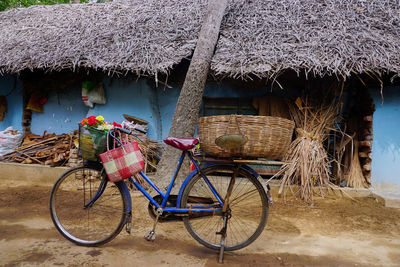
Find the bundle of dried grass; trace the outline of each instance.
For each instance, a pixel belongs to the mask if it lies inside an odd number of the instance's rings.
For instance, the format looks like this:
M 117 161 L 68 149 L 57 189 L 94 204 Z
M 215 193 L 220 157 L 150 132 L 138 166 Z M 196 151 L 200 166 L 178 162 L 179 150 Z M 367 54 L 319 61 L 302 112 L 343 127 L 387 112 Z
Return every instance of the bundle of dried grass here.
M 349 171 L 347 175 L 347 186 L 349 186 L 355 188 L 368 188 L 368 185 L 362 171 L 358 153 L 359 151 L 358 147 L 359 145 L 357 141 L 354 141 L 354 148 L 353 159 L 350 166 Z
M 290 110 L 297 127 L 296 131 L 297 135 L 296 139 L 292 142 L 284 159 L 284 163 L 281 169 L 275 176 L 283 175 L 279 192 L 281 195 L 285 188 L 284 196 L 290 188 L 294 196 L 298 196 L 306 202 L 313 202 L 314 187 L 319 186 L 322 197 L 324 193 L 321 187 L 327 187 L 329 188 L 333 186 L 329 181 L 330 173 L 330 160 L 323 144 L 328 136 L 328 132 L 333 129 L 334 123 L 337 117 L 337 106 L 333 103 L 326 106 L 318 107 L 302 106 L 298 104 L 298 109 L 291 105 Z M 295 184 L 300 186 L 298 191 L 294 192 L 291 186 Z

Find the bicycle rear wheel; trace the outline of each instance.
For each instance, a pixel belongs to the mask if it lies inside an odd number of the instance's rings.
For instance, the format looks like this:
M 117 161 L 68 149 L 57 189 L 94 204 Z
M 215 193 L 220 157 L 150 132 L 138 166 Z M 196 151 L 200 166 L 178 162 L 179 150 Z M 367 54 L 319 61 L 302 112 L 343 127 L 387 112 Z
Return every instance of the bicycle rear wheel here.
M 54 185 L 50 197 L 50 211 L 51 217 L 56 228 L 63 236 L 77 245 L 88 246 L 98 246 L 107 243 L 120 233 L 125 223 L 126 217 L 126 198 L 121 185 L 122 182 L 114 183 L 108 182 L 106 175 L 101 168 L 89 167 L 78 167 L 69 170 L 60 176 Z M 97 194 L 100 188 L 105 188 L 104 191 L 93 204 L 86 206 Z
M 268 204 L 265 192 L 259 181 L 249 172 L 241 168 L 236 178 L 231 195 L 228 202 L 228 210 L 230 213 L 227 226 L 227 234 L 225 242 L 224 249 L 228 251 L 236 250 L 245 247 L 254 241 L 261 233 L 265 227 L 268 213 Z M 200 243 L 209 248 L 218 250 L 220 249 L 221 235 L 216 233 L 222 231 L 224 216 L 220 213 L 213 214 L 209 213 L 204 215 L 196 214 L 191 214 L 183 219 L 186 228 L 191 235 Z M 203 201 L 206 206 L 213 202 L 215 206 L 221 207 L 209 186 L 200 174 L 196 174 L 188 183 L 185 187 L 182 194 L 181 204 L 181 208 L 201 205 Z M 228 165 L 215 165 L 201 170 L 224 201 L 229 185 L 235 167 Z

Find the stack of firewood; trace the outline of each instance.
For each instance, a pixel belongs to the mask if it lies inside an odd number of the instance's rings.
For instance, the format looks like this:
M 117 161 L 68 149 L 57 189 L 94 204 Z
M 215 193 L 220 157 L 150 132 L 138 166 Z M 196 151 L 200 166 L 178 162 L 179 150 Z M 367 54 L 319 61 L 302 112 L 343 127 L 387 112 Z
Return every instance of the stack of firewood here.
M 70 154 L 70 150 L 73 146 L 74 135 L 68 134 L 57 135 L 53 133 L 54 134 L 46 134 L 46 131 L 43 135 L 39 135 L 29 134 L 25 137 L 23 142 L 21 146 L 14 152 L 6 155 L 2 158 L 3 161 L 14 162 L 29 164 L 33 163 L 37 164 L 55 166 L 64 166 L 68 162 Z
M 364 127 L 363 131 L 360 135 L 362 141 L 358 142 L 360 143 L 360 148 L 359 155 L 362 168 L 362 171 L 367 183 L 370 184 L 371 182 L 371 173 L 372 151 L 373 134 L 372 125 L 373 117 L 372 114 L 368 116 L 365 116 L 363 119 L 364 123 Z
M 368 188 L 371 184 L 371 171 L 372 153 L 373 131 L 373 115 L 375 108 L 372 97 L 363 89 L 359 89 L 352 92 L 353 104 L 352 108 L 349 111 L 347 122 L 347 130 L 348 134 L 354 137 L 353 142 L 348 144 L 348 146 L 344 156 L 344 166 L 348 168 L 348 171 L 345 175 L 346 185 L 355 188 Z
M 14 152 L 6 155 L 2 158 L 0 158 L 1 161 L 10 162 L 16 162 L 26 164 L 37 164 L 53 166 L 61 166 L 76 167 L 83 164 L 83 160 L 78 154 L 78 131 L 76 131 L 72 134 L 64 134 L 58 135 L 54 134 L 46 134 L 46 132 L 42 135 L 27 134 L 21 146 Z M 146 136 L 142 133 L 134 131 L 135 134 L 137 134 L 141 141 L 137 140 L 134 136 L 131 141 L 138 141 L 139 146 L 145 162 L 145 172 L 152 172 L 156 170 L 156 165 L 160 157 L 161 152 L 163 148 L 162 144 Z

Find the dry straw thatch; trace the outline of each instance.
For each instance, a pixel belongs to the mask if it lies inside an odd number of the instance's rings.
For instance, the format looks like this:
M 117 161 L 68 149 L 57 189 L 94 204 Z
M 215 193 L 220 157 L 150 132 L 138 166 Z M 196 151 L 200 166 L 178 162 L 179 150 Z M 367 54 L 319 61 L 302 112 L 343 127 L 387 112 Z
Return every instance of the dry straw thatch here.
M 49 70 L 74 69 L 80 67 L 84 67 L 113 72 L 146 72 L 150 73 L 165 72 L 184 58 L 190 56 L 195 47 L 197 36 L 203 17 L 206 0 L 189 1 L 171 0 L 166 1 L 152 0 L 133 0 L 99 4 L 79 4 L 69 5 L 35 6 L 27 8 L 15 9 L 0 13 L 0 72 L 18 72 L 24 69 L 45 69 Z
M 287 69 L 320 75 L 334 75 L 346 77 L 354 73 L 372 72 L 380 74 L 384 72 L 400 73 L 400 0 L 322 0 L 318 1 L 302 0 L 232 0 L 221 26 L 221 34 L 211 68 L 217 75 L 245 78 L 254 75 L 261 77 L 269 77 L 274 76 Z M 206 8 L 207 0 L 121 0 L 116 2 L 103 4 L 36 6 L 24 9 L 16 9 L 0 13 L 0 73 L 9 72 L 18 72 L 24 69 L 36 69 L 58 70 L 68 68 L 86 67 L 107 71 L 149 73 L 166 72 L 184 58 L 190 56 L 194 49 Z
M 213 62 L 212 67 L 218 74 L 228 74 L 234 77 L 241 77 L 253 74 L 257 76 L 266 77 L 274 76 L 287 69 L 320 75 L 335 75 L 346 77 L 354 73 L 391 71 L 400 74 L 400 1 L 396 0 L 324 0 L 314 1 L 310 0 L 256 1 L 243 0 L 231 5 L 223 24 L 221 36 Z

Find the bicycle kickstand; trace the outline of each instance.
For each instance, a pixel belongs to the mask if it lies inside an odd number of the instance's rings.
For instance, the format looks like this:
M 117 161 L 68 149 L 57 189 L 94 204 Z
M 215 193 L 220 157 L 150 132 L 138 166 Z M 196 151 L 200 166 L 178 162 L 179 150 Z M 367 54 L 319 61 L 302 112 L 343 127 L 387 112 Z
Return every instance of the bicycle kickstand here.
M 155 230 L 159 220 L 160 215 L 164 212 L 163 211 L 161 208 L 157 210 L 157 214 L 152 230 L 145 234 L 144 238 L 148 241 L 153 241 L 155 240 L 157 235 L 156 236 Z
M 222 264 L 223 262 L 224 253 L 225 245 L 227 230 L 228 219 L 230 219 L 231 215 L 231 211 L 228 206 L 229 201 L 235 182 L 237 176 L 239 171 L 240 165 L 238 165 L 238 167 L 234 170 L 233 175 L 229 183 L 227 193 L 225 197 L 224 204 L 222 208 L 222 212 L 224 215 L 223 222 L 223 226 L 221 230 L 221 231 L 216 233 L 217 235 L 221 235 L 220 249 L 219 256 L 219 263 Z
M 220 248 L 219 255 L 218 263 L 222 264 L 223 263 L 224 253 L 225 246 L 226 234 L 227 227 L 228 215 L 225 215 L 224 218 L 223 227 L 220 232 L 215 233 L 218 234 L 222 235 L 221 236 Z

